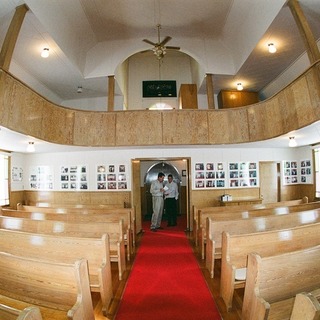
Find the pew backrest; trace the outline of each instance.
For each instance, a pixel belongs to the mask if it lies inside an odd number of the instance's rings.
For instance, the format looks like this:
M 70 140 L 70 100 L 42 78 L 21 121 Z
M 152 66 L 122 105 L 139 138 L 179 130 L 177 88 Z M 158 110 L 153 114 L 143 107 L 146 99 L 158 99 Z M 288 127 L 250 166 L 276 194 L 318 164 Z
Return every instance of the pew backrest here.
M 28 203 L 28 206 L 42 207 L 61 208 L 80 208 L 85 209 L 83 208 L 89 209 L 104 208 L 106 209 L 123 208 L 125 207 L 125 203 L 119 204 L 70 204 L 65 204 L 67 203 L 62 204 L 45 202 L 38 202 L 34 203 Z M 23 204 L 19 203 L 17 203 L 17 210 L 19 206 L 23 206 Z
M 303 198 L 295 200 L 290 200 L 278 202 L 262 204 L 251 204 L 235 206 L 221 206 L 207 207 L 199 208 L 193 205 L 193 229 L 194 239 L 197 245 L 197 236 L 199 227 L 201 223 L 201 212 L 221 213 L 234 212 L 238 211 L 243 212 L 250 210 L 258 210 L 262 209 L 273 208 L 283 206 L 289 206 L 305 204 L 309 202 L 308 196 L 304 196 Z M 204 218 L 203 225 L 206 223 Z
M 33 233 L 48 234 L 59 236 L 86 238 L 101 238 L 103 234 L 109 234 L 110 254 L 110 258 L 111 262 L 118 262 L 119 279 L 122 280 L 123 273 L 126 269 L 123 220 L 115 219 L 114 221 L 110 220 L 106 222 L 97 222 L 77 223 L 49 220 L 34 220 L 23 218 L 0 216 L 0 228 L 3 229 L 28 232 Z
M 212 214 L 210 211 L 206 212 L 207 211 L 200 212 L 200 223 L 198 233 L 198 238 L 199 238 L 198 242 L 201 243 L 201 247 L 203 248 L 202 252 L 204 253 L 204 245 L 206 241 L 206 236 L 207 232 L 206 227 L 206 218 L 210 217 L 214 218 L 216 221 L 221 220 L 247 219 L 250 218 L 267 216 L 272 215 L 280 215 L 289 214 L 293 212 L 303 211 L 308 210 L 316 209 L 320 208 L 320 200 L 319 202 L 315 202 L 289 206 L 281 206 L 256 210 L 243 210 L 232 212 L 228 212 L 216 213 Z
M 320 289 L 318 289 L 311 292 L 308 292 L 298 293 L 295 298 L 294 303 L 293 310 L 291 315 L 290 320 L 319 320 L 320 318 Z
M 87 261 L 84 259 L 77 260 L 73 264 L 59 263 L 21 257 L 2 252 L 0 252 L 0 294 L 18 301 L 21 301 L 52 310 L 62 311 L 68 319 L 82 319 L 94 320 L 94 315 L 90 291 Z M 54 313 L 52 317 L 54 320 Z
M 242 319 L 267 319 L 272 316 L 272 319 L 289 319 L 292 312 L 294 302 L 294 298 L 299 292 L 311 291 L 320 287 L 320 275 L 319 271 L 320 259 L 320 246 L 267 257 L 262 257 L 256 253 L 250 253 L 248 256 L 247 275 L 242 312 Z
M 117 214 L 122 215 L 128 214 L 128 228 L 131 232 L 132 240 L 132 246 L 135 246 L 136 238 L 136 217 L 134 208 L 123 208 L 125 207 L 117 208 L 113 208 L 97 207 L 99 206 L 93 208 L 89 207 L 88 208 L 63 206 L 59 207 L 44 207 L 30 206 L 18 204 L 17 206 L 17 210 L 41 213 L 57 213 L 61 214 L 66 213 L 70 213 L 86 215 L 95 214 L 109 214 L 113 215 Z
M 40 312 L 40 308 L 32 306 L 21 309 L 21 310 L 16 308 L 5 305 L 4 304 L 0 304 L 0 319 L 5 320 L 41 320 L 43 319 Z
M 71 263 L 80 258 L 85 258 L 88 263 L 88 267 L 90 286 L 92 292 L 99 292 L 101 297 L 103 314 L 107 314 L 107 309 L 113 297 L 112 278 L 110 258 L 109 236 L 105 234 L 100 238 L 86 238 L 68 237 L 24 232 L 0 229 L 0 250 L 15 255 L 55 262 Z
M 232 300 L 234 291 L 239 285 L 244 286 L 244 281 L 237 281 L 236 277 L 237 271 L 243 268 L 244 272 L 247 265 L 247 257 L 250 252 L 255 252 L 264 257 L 282 253 L 304 249 L 315 246 L 320 245 L 320 222 L 307 225 L 285 229 L 272 230 L 264 232 L 245 234 L 234 234 L 232 235 L 227 232 L 223 232 L 222 237 L 221 279 L 220 284 L 220 294 L 229 310 L 232 306 Z
M 214 277 L 214 260 L 221 258 L 222 238 L 222 232 L 227 232 L 231 235 L 239 234 L 254 233 L 272 230 L 291 228 L 314 223 L 320 223 L 320 209 L 316 210 L 311 210 L 299 212 L 294 212 L 287 215 L 274 215 L 248 219 L 240 219 L 221 221 L 216 221 L 212 218 L 207 218 L 207 223 L 208 237 L 206 245 L 206 266 L 209 271 L 212 278 Z
M 130 211 L 111 212 L 106 214 L 103 213 L 99 214 L 88 214 L 66 213 L 48 213 L 36 211 L 35 212 L 22 210 L 18 210 L 6 209 L 2 208 L 0 212 L 1 215 L 11 217 L 25 218 L 35 220 L 51 220 L 67 222 L 75 223 L 84 222 L 89 223 L 102 222 L 115 221 L 118 219 L 123 219 L 124 235 L 124 239 L 127 246 L 127 258 L 129 262 L 131 254 L 133 252 L 133 232 L 131 228 L 130 218 L 131 219 Z

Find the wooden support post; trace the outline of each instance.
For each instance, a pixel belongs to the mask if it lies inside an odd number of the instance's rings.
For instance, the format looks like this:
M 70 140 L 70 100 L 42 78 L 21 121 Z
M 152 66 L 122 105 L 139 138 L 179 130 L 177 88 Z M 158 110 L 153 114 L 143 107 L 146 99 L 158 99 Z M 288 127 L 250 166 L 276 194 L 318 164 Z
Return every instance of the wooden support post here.
M 114 75 L 110 75 L 112 76 L 108 76 L 108 104 L 107 111 L 114 111 L 114 103 L 115 85 L 115 79 Z
M 297 0 L 289 0 L 288 5 L 297 24 L 304 42 L 306 47 L 307 53 L 311 64 L 312 64 L 317 61 L 320 60 L 320 52 L 319 50 L 313 34 L 308 23 L 306 19 L 299 3 Z
M 182 109 L 198 109 L 197 91 L 197 87 L 196 84 L 181 84 L 180 88 L 179 97 L 179 108 Z
M 213 81 L 213 75 L 211 74 L 206 74 L 206 85 L 207 93 L 208 109 L 215 109 L 214 98 Z
M 10 64 L 12 59 L 13 53 L 19 33 L 26 13 L 29 10 L 28 7 L 24 4 L 17 7 L 14 15 L 7 32 L 4 40 L 0 54 L 0 67 L 7 71 L 9 71 Z

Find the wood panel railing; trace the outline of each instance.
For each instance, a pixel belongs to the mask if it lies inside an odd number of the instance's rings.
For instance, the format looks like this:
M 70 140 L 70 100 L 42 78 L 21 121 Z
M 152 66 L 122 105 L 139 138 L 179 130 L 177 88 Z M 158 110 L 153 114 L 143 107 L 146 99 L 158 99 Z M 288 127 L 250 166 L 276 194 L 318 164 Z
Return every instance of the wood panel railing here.
M 143 110 L 110 112 L 84 111 L 66 108 L 54 104 L 41 96 L 6 71 L 0 69 L 0 125 L 12 130 L 50 142 L 68 145 L 87 146 L 135 146 L 168 145 L 209 145 L 254 142 L 272 138 L 306 126 L 320 120 L 320 62 L 319 60 L 301 75 L 277 94 L 267 100 L 249 106 L 227 110 L 177 110 L 155 111 Z

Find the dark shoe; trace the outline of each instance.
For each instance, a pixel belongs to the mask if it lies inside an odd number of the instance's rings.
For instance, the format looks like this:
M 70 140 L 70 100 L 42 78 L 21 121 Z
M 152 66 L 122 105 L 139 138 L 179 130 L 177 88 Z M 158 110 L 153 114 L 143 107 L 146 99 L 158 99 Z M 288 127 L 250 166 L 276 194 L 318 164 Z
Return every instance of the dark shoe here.
M 150 228 L 151 232 L 156 232 L 157 231 L 156 228 L 151 228 L 151 230 Z
M 157 227 L 156 229 L 163 230 L 165 228 L 161 227 Z
M 172 224 L 168 224 L 167 227 L 169 227 L 174 226 Z

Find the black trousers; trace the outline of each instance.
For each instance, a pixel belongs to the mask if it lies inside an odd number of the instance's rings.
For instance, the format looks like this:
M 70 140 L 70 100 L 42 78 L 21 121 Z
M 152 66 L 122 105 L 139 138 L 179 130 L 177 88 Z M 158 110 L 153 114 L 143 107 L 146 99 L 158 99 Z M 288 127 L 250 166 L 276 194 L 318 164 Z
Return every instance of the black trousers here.
M 168 220 L 168 226 L 173 226 L 177 225 L 177 200 L 174 198 L 168 198 L 166 199 L 165 200 L 165 210 Z

